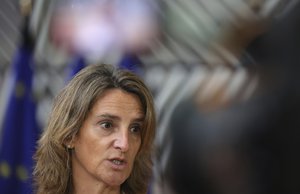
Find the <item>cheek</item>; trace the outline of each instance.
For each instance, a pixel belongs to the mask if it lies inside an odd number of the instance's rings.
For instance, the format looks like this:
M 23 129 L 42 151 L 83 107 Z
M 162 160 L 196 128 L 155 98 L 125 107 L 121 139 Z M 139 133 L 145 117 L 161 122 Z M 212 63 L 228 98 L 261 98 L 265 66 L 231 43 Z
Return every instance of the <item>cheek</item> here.
M 77 161 L 76 164 L 82 167 L 88 172 L 91 174 L 98 175 L 102 174 L 103 170 L 104 172 L 103 165 L 103 161 L 104 163 L 106 156 L 107 158 L 106 150 L 103 145 L 99 145 L 99 142 L 95 143 L 96 142 L 86 142 L 81 144 L 79 144 L 76 149 L 75 147 L 74 159 Z
M 103 145 L 103 142 L 94 136 L 92 139 L 91 137 L 87 138 L 86 137 L 79 139 L 76 146 L 75 147 L 75 151 L 78 156 L 87 163 L 95 163 L 101 159 L 101 156 L 103 156 L 106 149 L 105 150 L 105 145 Z
M 140 149 L 141 145 L 141 140 L 138 141 L 134 143 L 133 143 L 132 147 L 131 151 L 132 149 L 131 153 L 131 157 L 133 161 L 134 161 Z
M 130 155 L 131 153 L 131 163 L 130 170 L 129 174 L 131 174 L 133 169 L 134 169 L 134 165 L 136 160 L 137 160 L 137 157 L 140 151 L 141 144 L 140 142 L 136 145 L 132 147 L 134 147 L 131 152 Z

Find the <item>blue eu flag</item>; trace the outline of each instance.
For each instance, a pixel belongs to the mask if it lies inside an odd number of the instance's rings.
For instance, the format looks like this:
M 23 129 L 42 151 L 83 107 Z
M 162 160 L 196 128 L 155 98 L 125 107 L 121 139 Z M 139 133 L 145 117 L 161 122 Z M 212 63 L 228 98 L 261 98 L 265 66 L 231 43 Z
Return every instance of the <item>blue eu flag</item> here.
M 36 142 L 40 131 L 39 130 L 36 121 L 36 109 L 34 99 L 32 92 L 32 81 L 33 69 L 32 48 L 23 44 L 17 52 L 12 65 L 12 83 L 13 89 L 9 95 L 8 103 L 7 105 L 2 127 L 2 138 L 0 148 L 0 193 L 5 194 L 27 194 L 32 193 L 32 181 L 31 176 L 33 168 L 33 160 L 32 158 L 35 151 Z

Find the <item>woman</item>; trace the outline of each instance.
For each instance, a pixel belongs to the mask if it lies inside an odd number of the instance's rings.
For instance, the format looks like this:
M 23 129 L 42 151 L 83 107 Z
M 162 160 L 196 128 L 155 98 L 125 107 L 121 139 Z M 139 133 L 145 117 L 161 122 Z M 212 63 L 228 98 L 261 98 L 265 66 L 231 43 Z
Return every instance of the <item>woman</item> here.
M 143 82 L 135 74 L 121 70 L 117 70 L 109 65 L 91 65 L 80 71 L 60 93 L 56 98 L 47 126 L 39 141 L 37 152 L 35 156 L 36 164 L 34 171 L 37 194 L 94 193 L 135 194 L 146 193 L 148 183 L 152 170 L 151 156 L 152 152 L 152 143 L 155 133 L 155 113 L 151 94 Z

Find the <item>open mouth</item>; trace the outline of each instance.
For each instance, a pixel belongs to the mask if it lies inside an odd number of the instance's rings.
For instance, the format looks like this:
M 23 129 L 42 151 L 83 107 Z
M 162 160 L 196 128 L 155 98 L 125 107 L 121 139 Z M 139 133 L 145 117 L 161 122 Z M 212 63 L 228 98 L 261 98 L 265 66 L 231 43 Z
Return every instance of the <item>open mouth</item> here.
M 114 159 L 110 161 L 112 161 L 112 163 L 114 163 L 116 165 L 121 165 L 125 164 L 125 161 L 124 160 Z

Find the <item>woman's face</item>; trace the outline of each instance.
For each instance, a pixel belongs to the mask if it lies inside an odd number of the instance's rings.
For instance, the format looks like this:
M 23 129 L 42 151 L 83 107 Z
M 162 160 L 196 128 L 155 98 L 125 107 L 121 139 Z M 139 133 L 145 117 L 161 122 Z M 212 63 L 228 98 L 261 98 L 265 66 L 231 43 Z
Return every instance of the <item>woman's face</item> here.
M 141 131 L 143 127 L 144 115 L 140 101 L 136 95 L 125 92 L 119 89 L 110 89 L 105 91 L 101 97 L 96 102 L 90 111 L 76 137 L 72 142 L 74 149 L 72 156 L 72 165 L 74 184 L 86 182 L 99 184 L 104 183 L 104 184 L 112 187 L 119 186 L 128 178 L 132 170 L 136 156 L 141 144 Z

